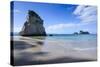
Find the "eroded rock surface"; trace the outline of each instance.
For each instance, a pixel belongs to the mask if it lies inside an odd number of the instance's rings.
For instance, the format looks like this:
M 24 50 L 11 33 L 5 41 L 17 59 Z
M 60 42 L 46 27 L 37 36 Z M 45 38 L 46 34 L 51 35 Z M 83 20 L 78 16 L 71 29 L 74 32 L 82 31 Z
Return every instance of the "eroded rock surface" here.
M 19 34 L 23 36 L 45 36 L 46 34 L 45 29 L 43 25 L 43 21 L 38 14 L 37 15 L 34 11 L 30 10 L 28 12 L 27 19 L 24 24 L 22 29 Z

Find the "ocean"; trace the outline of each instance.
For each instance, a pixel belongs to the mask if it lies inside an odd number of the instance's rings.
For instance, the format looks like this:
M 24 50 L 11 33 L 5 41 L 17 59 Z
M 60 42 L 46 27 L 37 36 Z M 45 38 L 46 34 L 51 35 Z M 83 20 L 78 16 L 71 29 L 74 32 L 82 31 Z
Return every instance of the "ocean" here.
M 67 45 L 67 48 L 73 48 L 83 50 L 87 49 L 85 50 L 92 49 L 96 49 L 97 47 L 97 35 L 95 34 L 89 34 L 85 35 L 87 34 L 83 35 L 79 35 L 67 34 L 68 35 L 60 36 L 30 36 L 29 38 L 33 39 L 34 42 L 34 39 L 38 39 L 43 41 L 44 43 L 45 44 L 49 42 L 55 42 L 61 44 L 59 45 L 64 45 L 66 47 Z M 18 38 L 19 35 L 15 35 L 15 39 L 19 39 L 19 36 Z M 16 38 L 16 36 L 17 36 L 17 37 Z M 56 43 L 56 45 L 57 45 L 57 44 Z M 45 45 L 44 44 L 44 46 L 45 46 Z M 68 47 L 68 45 L 69 45 L 69 46 Z

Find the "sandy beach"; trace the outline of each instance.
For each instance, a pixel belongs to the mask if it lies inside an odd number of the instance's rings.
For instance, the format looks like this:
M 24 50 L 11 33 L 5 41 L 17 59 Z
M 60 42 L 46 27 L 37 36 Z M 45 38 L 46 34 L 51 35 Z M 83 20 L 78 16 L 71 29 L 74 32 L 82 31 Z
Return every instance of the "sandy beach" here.
M 76 48 L 73 49 L 70 44 L 69 42 L 59 41 L 50 40 L 46 40 L 45 37 L 33 37 L 35 38 L 28 37 L 16 36 L 12 42 L 14 42 L 10 45 L 13 45 L 13 51 L 12 49 L 14 60 L 14 65 L 18 66 L 21 65 L 27 65 L 44 64 L 59 63 L 67 63 L 76 62 L 91 61 L 95 61 L 97 60 L 97 56 L 96 52 L 97 50 L 93 48 L 93 50 L 91 47 L 91 51 L 86 49 L 84 50 Z

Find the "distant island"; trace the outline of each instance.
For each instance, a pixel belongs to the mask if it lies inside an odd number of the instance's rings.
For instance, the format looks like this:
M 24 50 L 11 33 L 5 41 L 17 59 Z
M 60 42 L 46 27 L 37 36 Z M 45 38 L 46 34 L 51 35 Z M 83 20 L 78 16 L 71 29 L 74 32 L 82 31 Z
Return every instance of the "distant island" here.
M 87 31 L 84 31 L 80 30 L 80 32 L 74 32 L 74 34 L 91 34 Z
M 62 36 L 71 35 L 76 34 L 74 35 L 86 34 L 90 34 L 90 32 L 86 31 L 84 31 L 80 30 L 79 32 L 75 32 L 72 34 L 47 34 L 47 36 Z

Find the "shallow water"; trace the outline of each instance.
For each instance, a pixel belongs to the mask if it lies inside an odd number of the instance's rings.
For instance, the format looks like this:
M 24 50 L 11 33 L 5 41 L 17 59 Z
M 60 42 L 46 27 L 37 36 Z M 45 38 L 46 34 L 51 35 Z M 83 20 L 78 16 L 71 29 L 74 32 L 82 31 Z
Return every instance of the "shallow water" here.
M 86 49 L 91 48 L 96 48 L 97 46 L 97 35 L 93 34 L 89 35 L 73 35 L 59 36 L 53 36 L 41 37 L 43 36 L 39 37 L 38 36 L 36 37 L 32 37 L 30 38 L 43 40 L 44 44 L 47 44 L 48 42 L 52 42 L 57 44 L 55 45 L 59 44 L 57 45 L 63 45 L 68 48 L 71 48 L 69 47 L 74 48 Z M 44 46 L 45 46 L 46 45 L 44 45 Z M 69 46 L 68 47 L 68 45 L 69 45 Z

